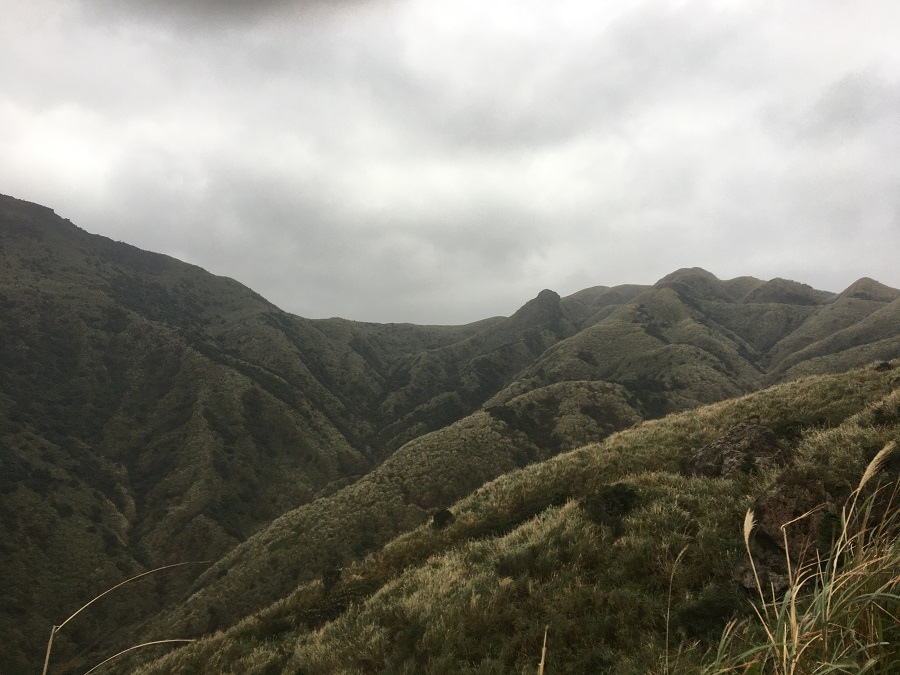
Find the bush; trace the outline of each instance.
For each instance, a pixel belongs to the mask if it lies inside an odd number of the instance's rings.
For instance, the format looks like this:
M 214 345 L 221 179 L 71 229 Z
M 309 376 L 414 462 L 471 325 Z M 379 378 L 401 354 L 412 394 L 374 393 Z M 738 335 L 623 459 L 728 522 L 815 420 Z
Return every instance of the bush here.
M 636 507 L 640 499 L 636 490 L 625 483 L 617 483 L 613 485 L 605 485 L 581 500 L 581 505 L 591 520 L 597 524 L 605 525 L 611 528 L 615 536 L 620 536 L 622 532 L 622 518 Z
M 432 515 L 432 526 L 436 529 L 442 529 L 452 522 L 454 517 L 451 511 L 447 509 L 440 509 Z
M 705 587 L 694 600 L 683 605 L 676 610 L 674 617 L 674 625 L 688 638 L 697 640 L 705 638 L 715 638 L 715 635 L 720 634 L 724 626 L 739 613 L 747 607 L 747 601 L 733 589 L 714 583 Z

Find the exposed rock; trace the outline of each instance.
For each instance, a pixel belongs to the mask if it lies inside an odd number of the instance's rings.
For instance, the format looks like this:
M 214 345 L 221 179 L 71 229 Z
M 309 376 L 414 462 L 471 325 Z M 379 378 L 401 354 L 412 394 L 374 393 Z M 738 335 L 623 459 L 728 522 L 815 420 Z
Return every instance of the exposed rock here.
M 822 482 L 809 476 L 797 474 L 788 476 L 757 499 L 752 506 L 755 525 L 750 540 L 750 549 L 762 589 L 767 592 L 772 588 L 777 593 L 788 587 L 787 562 L 789 556 L 795 569 L 825 553 L 830 547 L 838 522 L 836 514 L 840 511 L 835 505 L 832 491 L 847 492 L 849 487 L 827 489 Z M 735 574 L 741 586 L 749 590 L 756 589 L 756 581 L 749 563 L 738 567 Z
M 785 558 L 774 549 L 751 542 L 751 549 L 754 563 L 753 567 L 748 562 L 740 565 L 735 569 L 734 578 L 740 588 L 754 596 L 758 595 L 757 578 L 760 586 L 767 597 L 773 592 L 779 596 L 789 585 Z
M 702 475 L 712 477 L 732 478 L 741 473 L 753 473 L 770 467 L 783 465 L 786 461 L 785 453 L 773 431 L 759 423 L 757 416 L 732 426 L 721 436 L 697 451 L 684 457 L 681 462 L 681 472 L 685 475 Z
M 822 546 L 827 546 L 831 541 L 819 541 L 825 538 L 820 531 L 826 514 L 835 510 L 829 495 L 820 483 L 812 482 L 789 481 L 775 485 L 757 499 L 753 506 L 756 522 L 755 538 L 759 544 L 764 538 L 766 544 L 779 550 L 782 554 L 789 552 L 792 559 L 799 560 Z

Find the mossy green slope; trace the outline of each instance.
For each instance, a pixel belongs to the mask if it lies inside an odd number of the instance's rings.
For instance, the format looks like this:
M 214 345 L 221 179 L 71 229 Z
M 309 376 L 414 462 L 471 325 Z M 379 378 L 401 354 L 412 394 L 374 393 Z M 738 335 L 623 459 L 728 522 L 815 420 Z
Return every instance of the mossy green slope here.
M 490 399 L 488 406 L 549 383 L 577 379 L 595 379 L 616 382 L 626 387 L 640 403 L 645 416 L 653 417 L 743 394 L 780 381 L 815 373 L 838 372 L 874 361 L 900 357 L 900 332 L 897 328 L 897 302 L 900 292 L 864 278 L 839 295 L 822 292 L 800 283 L 780 279 L 764 282 L 746 277 L 724 282 L 700 268 L 677 270 L 624 303 L 607 307 L 601 317 L 594 317 L 577 334 L 549 348 L 504 389 Z
M 316 323 L 286 314 L 239 284 L 169 258 L 89 234 L 40 206 L 0 196 L 0 534 L 4 588 L 11 588 L 0 608 L 0 623 L 10 637 L 0 667 L 6 672 L 21 672 L 39 651 L 47 627 L 97 591 L 134 572 L 163 563 L 215 559 L 275 517 L 310 500 L 329 486 L 362 475 L 376 465 L 374 408 L 383 397 L 391 368 L 416 354 L 462 340 L 496 322 L 459 327 L 360 324 L 336 319 Z M 197 572 L 184 570 L 146 597 L 108 603 L 100 613 L 85 618 L 73 641 L 115 629 L 157 608 Z M 62 658 L 68 644 L 64 635 L 58 647 Z
M 739 583 L 745 559 L 740 529 L 746 507 L 781 485 L 803 485 L 833 505 L 843 502 L 870 459 L 888 442 L 900 438 L 900 390 L 895 372 L 869 368 L 845 374 L 805 378 L 751 395 L 646 423 L 592 444 L 502 476 L 453 506 L 454 520 L 441 530 L 426 524 L 398 538 L 328 583 L 301 584 L 293 594 L 230 629 L 166 656 L 138 673 L 356 673 L 531 672 L 539 659 L 544 627 L 549 626 L 547 669 L 562 673 L 604 672 L 629 673 L 664 672 L 666 626 L 670 631 L 669 653 L 675 672 L 695 672 L 729 618 L 749 613 L 748 599 Z M 680 475 L 679 460 L 751 414 L 774 430 L 790 456 L 788 466 L 730 479 Z M 896 481 L 900 467 L 895 460 L 882 468 L 881 480 Z
M 320 578 L 384 545 L 390 539 L 427 521 L 436 509 L 446 508 L 485 483 L 501 475 L 589 441 L 601 439 L 640 420 L 621 387 L 601 383 L 583 382 L 555 385 L 470 416 L 443 429 L 410 441 L 373 471 L 353 484 L 282 516 L 271 525 L 228 553 L 199 578 L 189 597 L 170 613 L 165 613 L 141 631 L 173 630 L 185 635 L 200 635 L 211 627 L 209 617 L 226 626 L 290 592 L 297 584 Z

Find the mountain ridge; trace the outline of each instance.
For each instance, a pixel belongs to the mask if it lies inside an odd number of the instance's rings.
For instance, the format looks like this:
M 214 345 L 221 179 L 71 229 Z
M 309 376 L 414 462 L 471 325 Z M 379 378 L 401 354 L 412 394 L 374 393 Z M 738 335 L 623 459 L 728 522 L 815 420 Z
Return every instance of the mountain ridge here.
M 0 196 L 0 530 L 1 582 L 13 591 L 0 609 L 0 623 L 10 637 L 10 653 L 0 665 L 7 672 L 27 671 L 47 627 L 59 622 L 63 606 L 75 606 L 123 577 L 165 563 L 213 558 L 217 566 L 196 580 L 185 574 L 160 582 L 151 592 L 103 605 L 105 616 L 85 617 L 80 631 L 60 639 L 60 673 L 84 662 L 96 634 L 125 645 L 141 624 L 176 625 L 179 610 L 198 634 L 226 626 L 335 566 L 350 564 L 500 476 L 651 419 L 731 398 L 792 378 L 834 372 L 900 357 L 900 292 L 864 277 L 837 295 L 792 282 L 741 277 L 723 282 L 699 267 L 677 270 L 654 285 L 596 286 L 564 297 L 545 289 L 509 317 L 495 317 L 461 326 L 424 326 L 301 318 L 283 311 L 240 283 L 185 263 L 88 233 L 42 206 Z M 316 559 L 314 539 L 295 546 L 274 523 L 323 520 L 329 504 L 337 512 L 355 513 L 363 500 L 370 516 L 349 518 L 326 559 Z M 255 549 L 259 537 L 269 537 L 279 569 L 261 588 Z M 235 601 L 230 609 L 206 601 L 220 592 L 226 580 Z M 285 560 L 311 560 L 308 570 L 295 572 Z M 366 533 L 366 517 L 379 524 Z

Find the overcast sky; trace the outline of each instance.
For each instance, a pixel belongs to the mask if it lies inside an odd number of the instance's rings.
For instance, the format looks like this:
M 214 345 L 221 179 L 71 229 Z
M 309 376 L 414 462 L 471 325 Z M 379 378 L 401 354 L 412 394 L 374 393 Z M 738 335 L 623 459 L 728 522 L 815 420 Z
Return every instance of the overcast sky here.
M 723 279 L 744 275 L 792 279 L 837 292 L 864 275 L 900 288 L 900 1 L 770 0 L 687 2 L 500 0 L 318 0 L 0 0 L 0 192 L 44 204 L 89 231 L 170 255 L 240 281 L 286 310 L 311 318 L 334 316 L 383 322 L 460 323 L 512 312 L 546 287 L 565 295 L 589 286 L 653 282 L 680 267 L 701 266 Z

